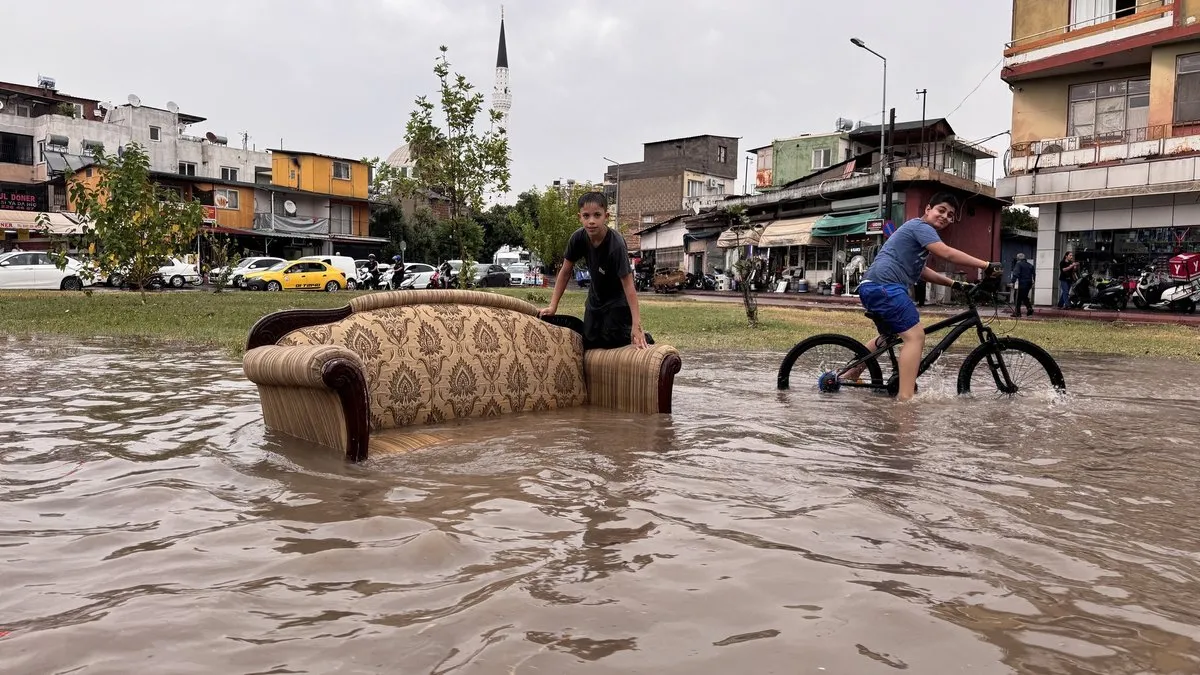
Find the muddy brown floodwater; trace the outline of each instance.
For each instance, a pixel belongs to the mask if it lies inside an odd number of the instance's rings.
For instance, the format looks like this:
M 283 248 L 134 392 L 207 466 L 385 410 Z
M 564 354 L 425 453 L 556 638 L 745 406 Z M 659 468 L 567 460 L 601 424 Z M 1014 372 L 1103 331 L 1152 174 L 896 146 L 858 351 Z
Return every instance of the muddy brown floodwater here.
M 953 369 L 932 372 L 913 406 L 854 391 L 822 396 L 803 385 L 781 395 L 772 388 L 780 354 L 686 354 L 672 417 L 644 418 L 585 411 L 524 416 L 463 427 L 456 446 L 351 465 L 263 430 L 256 394 L 236 362 L 216 353 L 95 341 L 33 341 L 0 337 L 0 634 L 3 673 L 792 673 L 1200 673 L 1200 418 L 1197 413 L 1200 366 L 1178 362 L 1059 356 L 1072 393 L 1064 400 L 980 401 L 953 397 Z

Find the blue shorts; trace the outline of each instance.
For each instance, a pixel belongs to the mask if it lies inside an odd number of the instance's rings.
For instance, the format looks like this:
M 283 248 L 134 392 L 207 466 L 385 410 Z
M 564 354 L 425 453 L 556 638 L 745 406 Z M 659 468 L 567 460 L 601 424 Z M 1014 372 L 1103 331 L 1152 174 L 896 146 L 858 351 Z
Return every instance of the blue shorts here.
M 915 304 L 908 294 L 908 288 L 901 284 L 879 284 L 868 282 L 858 286 L 858 293 L 862 304 L 866 310 L 875 313 L 897 334 L 902 333 L 917 325 L 920 321 L 919 313 Z

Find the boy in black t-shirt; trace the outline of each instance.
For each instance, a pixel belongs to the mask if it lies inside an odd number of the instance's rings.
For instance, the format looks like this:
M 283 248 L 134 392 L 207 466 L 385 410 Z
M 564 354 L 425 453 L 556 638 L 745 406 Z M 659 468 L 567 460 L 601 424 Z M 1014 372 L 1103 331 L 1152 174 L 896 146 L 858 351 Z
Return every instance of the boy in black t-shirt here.
M 550 306 L 540 311 L 539 316 L 548 317 L 556 314 L 560 298 L 567 287 L 576 261 L 586 259 L 590 280 L 582 330 L 585 349 L 602 348 L 615 348 L 631 344 L 640 349 L 647 347 L 647 337 L 641 326 L 640 313 L 625 242 L 622 236 L 607 226 L 607 199 L 601 192 L 588 192 L 578 199 L 580 227 L 569 239 L 564 256 L 564 262 L 557 276 Z

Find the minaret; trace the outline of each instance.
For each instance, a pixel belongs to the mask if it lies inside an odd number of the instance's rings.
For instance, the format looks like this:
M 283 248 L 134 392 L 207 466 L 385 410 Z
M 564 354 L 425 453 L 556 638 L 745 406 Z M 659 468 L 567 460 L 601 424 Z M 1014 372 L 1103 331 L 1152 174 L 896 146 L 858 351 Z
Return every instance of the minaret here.
M 509 85 L 509 74 L 505 35 L 503 5 L 501 11 L 501 21 L 494 87 L 492 99 L 492 105 L 495 110 L 501 113 L 502 117 L 498 125 L 503 129 L 507 131 L 509 113 L 511 108 L 512 100 Z

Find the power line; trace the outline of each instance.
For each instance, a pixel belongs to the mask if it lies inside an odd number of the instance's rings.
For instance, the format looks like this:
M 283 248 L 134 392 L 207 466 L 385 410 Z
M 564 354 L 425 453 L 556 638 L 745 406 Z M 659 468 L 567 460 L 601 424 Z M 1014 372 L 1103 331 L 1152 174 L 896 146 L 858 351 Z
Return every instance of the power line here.
M 968 99 L 978 91 L 978 90 L 991 75 L 1003 62 L 1003 58 L 1001 58 L 988 72 L 970 92 L 962 99 L 957 106 L 943 117 L 947 119 L 955 112 L 963 106 Z

